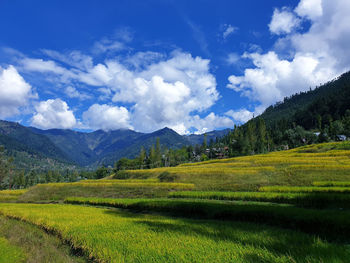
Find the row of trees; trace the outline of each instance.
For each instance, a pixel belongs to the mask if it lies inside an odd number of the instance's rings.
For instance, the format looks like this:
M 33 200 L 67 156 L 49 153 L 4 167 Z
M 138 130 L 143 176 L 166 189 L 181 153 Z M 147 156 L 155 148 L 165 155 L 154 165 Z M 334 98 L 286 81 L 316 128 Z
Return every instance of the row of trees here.
M 207 148 L 206 137 L 202 145 L 190 146 L 183 147 L 179 149 L 170 149 L 166 147 L 161 145 L 158 137 L 154 146 L 153 144 L 148 151 L 142 146 L 140 151 L 139 156 L 133 159 L 123 158 L 116 162 L 114 166 L 115 171 L 121 170 L 132 169 L 150 169 L 160 167 L 164 167 L 175 166 L 182 163 L 193 161 L 204 160 L 208 159 L 208 157 L 205 153 Z
M 75 182 L 80 180 L 89 179 L 100 179 L 105 177 L 109 175 L 112 171 L 112 170 L 103 166 L 99 168 L 95 171 L 73 170 L 68 170 L 60 171 L 56 170 L 54 171 L 50 170 L 45 172 L 27 171 L 21 169 L 19 170 L 13 165 L 12 158 L 7 156 L 4 147 L 0 146 L 0 189 L 20 189 L 30 187 L 38 184 L 60 182 Z

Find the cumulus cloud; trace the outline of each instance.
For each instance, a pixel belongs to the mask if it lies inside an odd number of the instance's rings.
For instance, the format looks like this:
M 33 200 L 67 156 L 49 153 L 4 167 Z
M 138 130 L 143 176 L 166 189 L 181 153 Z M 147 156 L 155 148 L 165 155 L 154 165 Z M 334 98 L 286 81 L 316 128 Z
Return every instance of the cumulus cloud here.
M 205 117 L 206 118 L 201 118 L 197 115 L 196 115 L 192 118 L 189 120 L 189 124 L 197 130 L 194 134 L 202 134 L 206 132 L 211 131 L 218 128 L 222 128 L 233 127 L 233 122 L 230 118 L 223 116 L 219 116 L 212 112 Z
M 194 121 L 194 115 L 203 113 L 213 106 L 219 98 L 219 94 L 216 88 L 216 79 L 210 72 L 210 60 L 192 56 L 191 54 L 179 51 L 175 51 L 168 55 L 152 52 L 139 52 L 125 59 L 119 58 L 108 59 L 100 63 L 80 68 L 74 67 L 70 68 L 64 67 L 52 60 L 28 59 L 22 60 L 22 65 L 26 65 L 26 69 L 42 73 L 49 72 L 57 75 L 64 84 L 68 84 L 64 91 L 69 98 L 80 98 L 84 93 L 76 88 L 77 83 L 96 87 L 95 92 L 100 92 L 99 100 L 111 100 L 110 102 L 125 106 L 128 111 L 129 120 L 127 125 L 118 124 L 114 127 L 132 127 L 139 131 L 150 132 L 166 126 L 171 127 L 183 127 L 176 130 L 184 134 L 194 127 L 203 128 L 205 122 L 209 128 L 219 127 L 220 123 L 210 125 L 208 120 L 200 125 L 191 126 Z M 100 128 L 110 129 L 115 126 L 109 127 L 100 122 L 91 121 L 91 127 L 98 128 L 97 124 L 102 125 Z M 65 61 L 59 53 L 49 52 L 52 57 Z M 107 116 L 114 122 L 112 114 Z
M 130 116 L 128 110 L 124 107 L 112 106 L 104 104 L 102 105 L 97 104 L 93 104 L 87 111 L 83 113 L 83 121 L 85 125 L 92 129 L 114 130 L 117 129 L 124 129 L 126 128 L 131 129 L 133 128 L 130 123 Z
M 18 72 L 14 66 L 10 65 L 7 69 L 0 67 L 0 118 L 10 117 L 19 114 L 20 107 L 26 106 L 31 98 L 35 98 L 38 96 L 33 93 L 31 85 L 26 82 L 23 78 Z
M 296 7 L 295 11 L 298 15 L 302 17 L 306 17 L 312 20 L 313 20 L 321 16 L 322 16 L 323 12 L 322 4 L 322 0 L 301 0 L 297 7 Z M 332 3 L 333 2 L 328 0 L 328 2 Z M 326 2 L 327 0 L 323 1 Z
M 257 102 L 259 107 L 266 107 L 275 102 L 281 100 L 285 97 L 298 92 L 303 91 L 332 79 L 350 68 L 350 57 L 343 55 L 348 53 L 348 43 L 350 43 L 350 16 L 347 15 L 350 11 L 350 2 L 346 0 L 323 1 L 307 0 L 302 0 L 294 11 L 294 15 L 302 16 L 301 19 L 308 19 L 311 23 L 310 28 L 306 31 L 302 33 L 293 31 L 285 36 L 277 40 L 277 44 L 283 40 L 286 50 L 292 50 L 291 57 L 287 59 L 282 56 L 275 50 L 271 50 L 266 53 L 245 53 L 244 57 L 250 59 L 253 63 L 255 67 L 245 69 L 243 76 L 230 75 L 227 87 L 232 89 L 251 99 Z
M 299 26 L 301 21 L 294 13 L 289 11 L 290 10 L 283 8 L 285 9 L 280 10 L 276 8 L 273 13 L 272 19 L 269 25 L 270 32 L 278 35 L 291 33 L 291 32 Z
M 31 124 L 36 127 L 47 129 L 54 128 L 60 128 L 64 129 L 73 128 L 77 123 L 76 119 L 73 113 L 69 108 L 66 102 L 59 99 L 50 99 L 46 101 L 42 101 L 37 105 L 35 107 L 36 112 L 32 118 Z
M 230 116 L 231 118 L 239 123 L 244 123 L 253 118 L 254 114 L 254 112 L 252 112 L 246 109 L 241 109 L 237 111 L 230 110 L 225 113 L 225 115 Z
M 159 56 L 156 62 L 146 65 L 139 70 L 133 71 L 128 69 L 127 67 L 116 60 L 109 60 L 102 64 L 98 64 L 86 72 L 79 73 L 79 80 L 89 85 L 102 86 L 101 91 L 103 96 L 113 94 L 111 101 L 121 103 L 127 103 L 132 105 L 130 109 L 131 119 L 132 126 L 137 130 L 149 132 L 166 126 L 171 127 L 182 127 L 185 125 L 186 129 L 176 129 L 182 133 L 186 133 L 191 126 L 190 125 L 193 112 L 202 112 L 210 108 L 219 99 L 219 94 L 216 89 L 216 82 L 215 78 L 209 71 L 209 60 L 198 57 L 192 57 L 190 54 L 177 51 L 172 54 L 170 58 L 166 59 Z

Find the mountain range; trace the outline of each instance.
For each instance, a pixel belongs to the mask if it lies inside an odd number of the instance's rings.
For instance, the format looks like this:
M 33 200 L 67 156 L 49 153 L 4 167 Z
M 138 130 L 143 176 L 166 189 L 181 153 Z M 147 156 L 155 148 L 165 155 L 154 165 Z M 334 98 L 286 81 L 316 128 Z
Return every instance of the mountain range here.
M 14 156 L 15 164 L 21 168 L 27 169 L 29 164 L 38 163 L 46 162 L 45 167 L 51 164 L 59 164 L 74 165 L 82 167 L 96 167 L 102 164 L 107 165 L 112 165 L 122 157 L 133 158 L 139 154 L 141 147 L 148 149 L 156 143 L 158 137 L 161 145 L 170 148 L 180 148 L 184 146 L 199 144 L 203 143 L 204 135 L 180 135 L 171 129 L 166 128 L 150 133 L 143 133 L 125 129 L 109 131 L 98 130 L 93 132 L 82 132 L 66 129 L 54 129 L 44 130 L 32 127 L 26 127 L 14 122 L 4 121 L 0 121 L 0 145 L 4 146 L 10 156 Z M 229 133 L 229 129 L 225 130 L 208 132 L 207 137 L 208 142 Z

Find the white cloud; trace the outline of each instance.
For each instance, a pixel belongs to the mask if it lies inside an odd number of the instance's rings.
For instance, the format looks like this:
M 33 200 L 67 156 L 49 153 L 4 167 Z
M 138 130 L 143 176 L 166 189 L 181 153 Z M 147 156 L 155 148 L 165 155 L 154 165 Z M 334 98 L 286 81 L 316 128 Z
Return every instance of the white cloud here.
M 212 112 L 205 117 L 206 118 L 201 118 L 197 115 L 193 116 L 189 121 L 189 125 L 197 129 L 196 134 L 202 134 L 206 132 L 211 131 L 218 128 L 225 128 L 229 127 L 233 128 L 233 121 L 229 118 L 221 116 L 216 115 L 216 114 Z
M 93 61 L 92 57 L 86 55 L 81 53 L 81 52 L 76 50 L 66 53 L 68 54 L 63 54 L 59 52 L 52 50 L 44 49 L 42 50 L 41 50 L 44 54 L 53 59 L 64 63 L 71 66 L 75 67 L 79 69 L 86 70 L 93 67 Z M 52 61 L 49 63 L 53 63 Z
M 350 57 L 343 54 L 348 54 L 348 43 L 350 43 L 350 16 L 348 15 L 350 11 L 350 1 L 344 0 L 336 0 L 332 1 L 322 1 L 321 12 L 317 11 L 318 17 L 313 13 L 310 28 L 305 32 L 301 33 L 297 32 L 292 32 L 284 37 L 277 40 L 277 44 L 281 40 L 286 51 L 291 51 L 291 58 L 282 58 L 278 52 L 273 50 L 266 53 L 246 53 L 244 56 L 253 62 L 254 67 L 245 69 L 244 75 L 240 76 L 233 75 L 229 77 L 229 83 L 227 87 L 232 89 L 251 99 L 258 102 L 260 107 L 266 107 L 275 102 L 281 100 L 285 97 L 298 92 L 303 91 L 332 79 L 345 71 L 350 69 Z M 299 6 L 304 6 L 306 11 L 306 3 L 320 3 L 317 1 L 301 1 L 296 10 L 299 14 L 311 17 L 311 13 L 301 13 Z
M 226 59 L 227 64 L 232 65 L 233 65 L 239 62 L 240 58 L 240 56 L 236 53 L 232 53 L 228 54 L 228 55 Z
M 42 101 L 37 105 L 35 106 L 36 112 L 32 118 L 31 124 L 36 127 L 47 129 L 54 128 L 59 128 L 66 129 L 75 127 L 77 123 L 76 119 L 73 113 L 69 108 L 66 102 L 59 99 L 50 99 L 46 101 Z
M 94 43 L 93 52 L 97 53 L 101 53 L 118 51 L 122 50 L 126 48 L 125 44 L 121 42 L 116 40 L 111 40 L 106 38 Z
M 225 24 L 224 26 L 223 24 L 223 31 L 222 36 L 224 40 L 228 38 L 227 37 L 231 35 L 237 31 L 238 29 L 238 28 L 233 26 L 229 24 Z
M 36 98 L 37 94 L 33 94 L 31 85 L 26 82 L 23 78 L 18 72 L 14 66 L 10 65 L 7 69 L 0 67 L 0 117 L 3 118 L 13 116 L 19 114 L 20 107 L 26 106 L 31 98 Z
M 253 118 L 254 114 L 254 112 L 252 112 L 246 109 L 241 109 L 237 111 L 230 110 L 225 113 L 225 115 L 230 116 L 231 118 L 239 123 L 244 123 Z
M 322 16 L 323 12 L 322 4 L 322 0 L 301 0 L 297 7 L 296 7 L 295 11 L 298 15 L 302 17 L 306 17 L 312 20 L 313 20 L 321 16 Z M 323 1 L 326 2 L 327 0 L 325 0 Z M 328 0 L 329 2 L 333 2 L 331 1 L 330 1 Z
M 91 96 L 85 93 L 82 93 L 80 92 L 75 88 L 71 86 L 69 86 L 65 88 L 65 94 L 70 98 L 79 98 L 77 99 L 83 100 L 90 99 L 91 97 Z
M 273 13 L 272 19 L 269 25 L 270 32 L 278 35 L 291 33 L 291 32 L 299 26 L 301 21 L 294 13 L 289 11 L 290 10 L 283 8 L 285 9 L 280 10 L 276 8 Z
M 180 133 L 186 133 L 191 129 L 190 122 L 194 114 L 205 112 L 220 98 L 217 90 L 215 77 L 210 73 L 209 60 L 198 57 L 194 57 L 190 54 L 179 51 L 174 51 L 168 56 L 153 52 L 141 52 L 129 57 L 125 61 L 121 58 L 108 59 L 102 63 L 80 68 L 64 68 L 60 70 L 61 66 L 57 62 L 34 59 L 27 59 L 23 64 L 27 65 L 27 70 L 29 69 L 40 73 L 49 71 L 57 75 L 67 87 L 64 91 L 69 98 L 80 97 L 84 93 L 76 88 L 76 82 L 96 87 L 95 91 L 100 93 L 99 100 L 112 100 L 112 102 L 127 106 L 130 113 L 130 125 L 125 127 L 133 127 L 138 131 L 150 132 L 166 126 L 171 127 L 179 127 L 185 125 L 185 129 Z M 58 60 L 59 54 L 48 52 Z M 99 122 L 105 128 L 112 128 Z M 208 123 L 208 127 L 220 127 L 218 126 L 211 126 Z M 67 59 L 60 58 L 60 62 Z M 99 126 L 94 124 L 93 128 Z M 203 127 L 196 125 L 201 129 Z
M 52 72 L 56 74 L 63 74 L 67 72 L 68 71 L 64 68 L 59 66 L 53 61 L 46 61 L 42 59 L 36 59 L 28 58 L 24 58 L 21 62 L 24 69 L 28 71 L 43 72 Z
M 127 128 L 132 129 L 132 127 L 130 124 L 130 116 L 128 110 L 124 107 L 112 106 L 104 104 L 102 105 L 97 104 L 93 104 L 87 111 L 83 113 L 83 120 L 85 125 L 92 129 L 99 129 L 108 130 L 123 129 Z

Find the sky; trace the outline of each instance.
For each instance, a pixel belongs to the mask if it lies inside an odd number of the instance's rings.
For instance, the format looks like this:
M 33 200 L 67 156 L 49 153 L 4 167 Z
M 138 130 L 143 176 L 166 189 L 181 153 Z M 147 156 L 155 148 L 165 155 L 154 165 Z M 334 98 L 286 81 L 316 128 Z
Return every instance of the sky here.
M 122 0 L 116 1 L 70 0 L 0 0 L 0 119 L 19 122 L 23 125 L 47 129 L 56 128 L 82 131 L 128 129 L 143 132 L 150 132 L 166 127 L 172 128 L 180 134 L 203 133 L 214 129 L 233 128 L 262 113 L 264 109 L 290 95 L 316 87 L 339 76 L 350 69 L 350 0 L 215 0 Z

